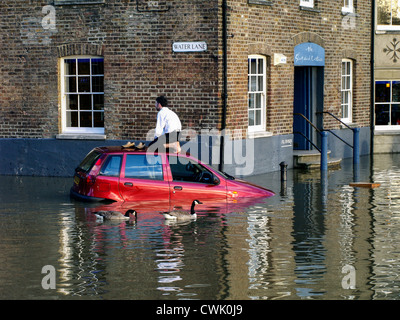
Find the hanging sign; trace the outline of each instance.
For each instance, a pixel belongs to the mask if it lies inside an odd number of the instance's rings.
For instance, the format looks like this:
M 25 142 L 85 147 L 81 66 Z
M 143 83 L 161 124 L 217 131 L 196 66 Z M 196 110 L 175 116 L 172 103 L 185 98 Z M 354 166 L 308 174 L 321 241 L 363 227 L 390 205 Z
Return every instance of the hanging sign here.
M 308 42 L 306 43 L 302 43 L 295 46 L 294 51 L 294 66 L 325 66 L 325 49 L 314 43 Z
M 207 50 L 207 43 L 203 41 L 199 42 L 174 42 L 172 46 L 173 52 L 202 52 Z

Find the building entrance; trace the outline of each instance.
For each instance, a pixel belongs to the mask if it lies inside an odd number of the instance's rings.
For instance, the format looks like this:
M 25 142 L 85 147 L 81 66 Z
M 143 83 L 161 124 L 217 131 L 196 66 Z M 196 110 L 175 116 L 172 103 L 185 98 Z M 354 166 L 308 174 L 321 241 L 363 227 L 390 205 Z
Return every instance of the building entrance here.
M 320 46 L 316 44 L 307 42 L 297 45 L 294 50 L 294 87 L 293 116 L 294 150 L 312 150 L 315 145 L 319 147 L 320 141 L 319 135 L 314 127 L 320 129 L 323 127 L 322 116 L 319 112 L 323 111 L 324 66 L 325 62 L 325 50 Z
M 306 67 L 295 67 L 294 78 L 294 118 L 293 122 L 294 142 L 294 149 L 299 150 L 313 150 L 313 144 L 318 146 L 319 142 L 319 136 L 316 131 L 312 126 L 311 123 L 318 128 L 322 128 L 322 116 L 316 112 L 323 110 L 323 67 L 314 67 L 308 66 Z

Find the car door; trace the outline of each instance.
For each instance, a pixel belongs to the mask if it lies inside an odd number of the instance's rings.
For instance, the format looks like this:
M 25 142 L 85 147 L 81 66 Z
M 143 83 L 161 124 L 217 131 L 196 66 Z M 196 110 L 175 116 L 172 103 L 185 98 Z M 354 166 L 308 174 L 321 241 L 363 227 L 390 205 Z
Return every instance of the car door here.
M 91 186 L 92 192 L 87 194 L 94 197 L 108 199 L 116 201 L 122 201 L 121 196 L 119 192 L 119 179 L 122 162 L 123 154 L 113 154 L 107 156 L 98 174 L 92 187 Z
M 163 209 L 165 206 L 169 207 L 169 201 L 170 195 L 169 188 L 169 184 L 166 171 L 162 161 L 165 157 L 162 155 L 148 155 L 145 153 L 136 153 L 129 154 L 128 152 L 125 156 L 120 178 L 120 191 L 124 200 L 128 202 L 136 202 L 142 205 L 149 205 L 157 207 L 158 203 Z
M 226 181 L 215 173 L 208 167 L 202 164 L 197 160 L 188 156 L 182 155 L 168 155 L 167 159 L 168 161 L 170 173 L 170 178 L 171 206 L 187 208 L 195 200 L 199 200 L 206 206 L 212 206 L 219 203 L 224 205 L 226 202 Z

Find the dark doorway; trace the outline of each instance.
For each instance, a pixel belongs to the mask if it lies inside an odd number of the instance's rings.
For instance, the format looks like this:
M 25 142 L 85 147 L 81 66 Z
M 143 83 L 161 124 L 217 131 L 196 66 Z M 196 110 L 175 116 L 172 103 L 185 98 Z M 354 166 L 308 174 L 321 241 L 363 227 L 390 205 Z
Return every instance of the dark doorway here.
M 313 150 L 313 144 L 319 146 L 319 135 L 309 122 L 304 117 L 308 119 L 312 124 L 318 128 L 322 128 L 322 116 L 317 113 L 319 111 L 323 111 L 323 104 L 324 68 L 322 67 L 310 66 L 296 66 L 294 74 L 294 119 L 293 123 L 294 139 L 294 150 Z

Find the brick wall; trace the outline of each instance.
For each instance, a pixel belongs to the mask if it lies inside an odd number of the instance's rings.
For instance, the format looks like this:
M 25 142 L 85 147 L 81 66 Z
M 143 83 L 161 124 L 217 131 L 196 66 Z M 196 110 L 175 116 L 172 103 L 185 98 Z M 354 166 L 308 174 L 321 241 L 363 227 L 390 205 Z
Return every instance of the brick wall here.
M 51 6 L 55 11 L 55 28 L 44 28 L 42 25 L 50 11 L 42 12 L 43 8 L 55 1 L 23 0 L 15 1 L 7 0 L 0 3 L 1 26 L 0 31 L 0 138 L 51 138 L 60 133 L 60 108 L 58 60 L 65 55 L 98 54 L 104 55 L 105 73 L 105 133 L 108 139 L 144 139 L 149 129 L 155 127 L 156 115 L 153 100 L 162 93 L 169 98 L 172 108 L 180 115 L 184 128 L 205 129 L 215 128 L 218 122 L 217 69 L 217 2 L 200 0 L 152 1 L 153 6 L 146 5 L 148 1 L 120 0 L 108 0 L 102 4 Z M 172 53 L 172 43 L 176 41 L 206 41 L 209 49 L 203 53 Z
M 156 115 L 153 102 L 157 95 L 164 94 L 170 99 L 171 107 L 180 115 L 184 128 L 211 129 L 220 127 L 222 100 L 221 1 L 185 0 L 152 1 L 158 7 L 151 7 L 148 0 L 108 0 L 101 4 L 52 6 L 55 11 L 55 28 L 45 28 L 41 25 L 48 13 L 42 11 L 45 6 L 55 2 L 48 0 L 7 0 L 0 3 L 0 138 L 51 138 L 60 133 L 59 58 L 66 55 L 97 54 L 104 56 L 105 70 L 105 133 L 108 139 L 144 139 L 149 129 L 155 127 Z M 278 135 L 292 134 L 293 90 L 294 75 L 293 51 L 296 44 L 306 41 L 321 42 L 326 51 L 324 90 L 324 109 L 340 115 L 340 77 L 341 59 L 345 57 L 355 60 L 355 73 L 353 119 L 358 125 L 369 126 L 370 101 L 370 48 L 371 0 L 356 0 L 356 17 L 347 24 L 341 12 L 342 1 L 316 0 L 316 11 L 300 10 L 298 0 L 287 1 L 279 0 L 270 1 L 268 5 L 249 4 L 247 0 L 228 0 L 228 95 L 227 128 L 247 129 L 247 55 L 262 54 L 269 58 L 269 68 L 266 130 Z M 171 48 L 174 41 L 206 41 L 209 49 L 203 53 L 173 53 Z M 274 52 L 288 56 L 287 64 L 275 66 L 271 62 Z M 340 128 L 337 123 L 327 119 L 324 125 L 328 128 Z
M 316 5 L 313 11 L 300 9 L 298 0 L 287 1 L 277 0 L 271 1 L 266 5 L 249 4 L 247 0 L 228 0 L 228 50 L 229 54 L 228 71 L 229 76 L 228 127 L 246 127 L 247 119 L 247 55 L 252 54 L 261 54 L 273 59 L 273 53 L 279 53 L 287 56 L 287 64 L 275 66 L 270 62 L 269 68 L 266 130 L 275 134 L 288 134 L 292 132 L 293 111 L 294 55 L 294 46 L 300 43 L 309 41 L 317 43 L 325 48 L 324 88 L 324 109 L 333 113 L 340 118 L 341 110 L 340 80 L 342 58 L 349 58 L 355 61 L 353 122 L 361 126 L 370 126 L 370 70 L 371 48 L 370 44 L 371 20 L 371 0 L 361 0 L 355 1 L 356 17 L 345 16 L 340 11 L 344 1 L 321 0 L 315 1 Z M 324 127 L 328 129 L 339 128 L 338 123 L 329 118 L 325 117 Z

